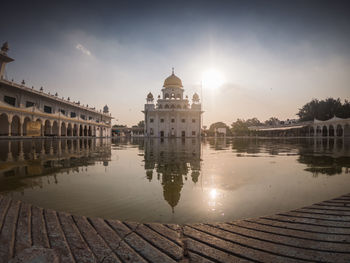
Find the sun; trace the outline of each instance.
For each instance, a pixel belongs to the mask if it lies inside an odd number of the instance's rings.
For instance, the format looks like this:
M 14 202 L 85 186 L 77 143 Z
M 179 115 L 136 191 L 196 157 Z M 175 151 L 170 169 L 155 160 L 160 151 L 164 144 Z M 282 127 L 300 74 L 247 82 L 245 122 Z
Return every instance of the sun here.
M 216 89 L 220 87 L 224 82 L 224 77 L 222 73 L 219 70 L 212 68 L 203 72 L 202 77 L 202 83 L 204 88 L 211 89 Z

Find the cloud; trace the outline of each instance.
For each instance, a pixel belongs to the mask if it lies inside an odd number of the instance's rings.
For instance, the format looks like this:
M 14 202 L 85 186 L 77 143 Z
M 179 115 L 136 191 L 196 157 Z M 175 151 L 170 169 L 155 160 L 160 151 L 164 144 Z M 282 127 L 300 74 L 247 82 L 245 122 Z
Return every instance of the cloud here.
M 91 56 L 91 53 L 87 48 L 82 45 L 78 43 L 76 46 L 76 49 L 80 50 L 81 52 L 89 56 Z

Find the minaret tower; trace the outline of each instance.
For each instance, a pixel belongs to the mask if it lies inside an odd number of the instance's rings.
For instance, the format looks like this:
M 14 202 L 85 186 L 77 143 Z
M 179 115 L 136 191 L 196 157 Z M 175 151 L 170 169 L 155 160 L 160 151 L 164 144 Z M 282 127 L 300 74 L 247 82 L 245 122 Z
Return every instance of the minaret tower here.
M 6 64 L 10 62 L 14 61 L 14 59 L 10 58 L 7 54 L 8 49 L 9 51 L 8 43 L 6 42 L 2 45 L 0 53 L 0 79 L 2 79 L 4 78 L 5 68 Z

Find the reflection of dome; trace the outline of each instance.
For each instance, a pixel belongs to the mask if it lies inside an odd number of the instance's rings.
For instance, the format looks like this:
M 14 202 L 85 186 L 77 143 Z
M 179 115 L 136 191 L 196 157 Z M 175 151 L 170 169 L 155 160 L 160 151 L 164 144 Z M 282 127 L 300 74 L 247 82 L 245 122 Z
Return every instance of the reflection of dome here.
M 174 74 L 174 70 L 171 75 L 165 79 L 163 87 L 173 86 L 182 87 L 182 83 L 181 79 Z
M 164 198 L 172 208 L 174 212 L 174 208 L 178 203 L 180 199 L 182 186 L 183 186 L 183 179 L 181 175 L 177 175 L 173 176 L 169 174 L 163 174 L 162 178 L 163 182 L 163 194 Z
M 3 44 L 1 48 L 1 52 L 2 50 L 5 54 L 9 49 L 8 42 L 7 42 L 3 43 Z

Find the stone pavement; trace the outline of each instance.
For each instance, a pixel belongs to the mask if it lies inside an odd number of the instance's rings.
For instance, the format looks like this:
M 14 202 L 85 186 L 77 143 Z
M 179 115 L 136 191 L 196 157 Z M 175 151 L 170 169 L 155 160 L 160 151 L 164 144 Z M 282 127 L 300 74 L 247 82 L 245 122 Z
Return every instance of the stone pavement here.
M 142 262 L 236 262 L 240 261 L 249 262 L 350 262 L 350 194 L 341 197 L 296 210 L 265 217 L 222 223 L 176 225 L 172 224 L 122 222 L 117 220 L 106 220 L 98 218 L 89 218 L 82 216 L 76 216 L 47 209 L 39 208 L 23 202 L 0 196 L 0 263 L 7 262 Z

